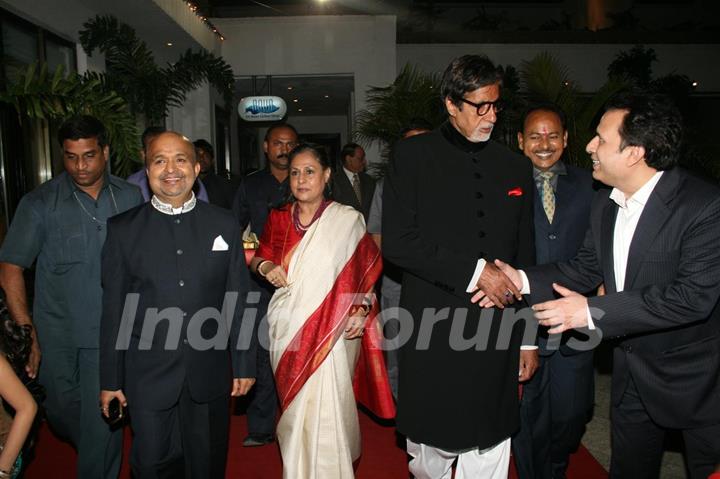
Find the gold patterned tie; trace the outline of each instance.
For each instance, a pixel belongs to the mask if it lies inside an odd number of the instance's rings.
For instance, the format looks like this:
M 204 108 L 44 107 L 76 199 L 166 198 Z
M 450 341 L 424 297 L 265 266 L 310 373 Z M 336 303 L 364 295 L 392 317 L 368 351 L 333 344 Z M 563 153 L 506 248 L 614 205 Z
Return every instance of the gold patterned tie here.
M 362 204 L 362 197 L 359 176 L 356 172 L 353 176 L 352 185 L 353 188 L 359 203 Z
M 552 224 L 555 211 L 555 197 L 552 185 L 551 180 L 555 173 L 550 171 L 545 171 L 540 173 L 542 180 L 542 201 L 543 207 L 549 222 Z

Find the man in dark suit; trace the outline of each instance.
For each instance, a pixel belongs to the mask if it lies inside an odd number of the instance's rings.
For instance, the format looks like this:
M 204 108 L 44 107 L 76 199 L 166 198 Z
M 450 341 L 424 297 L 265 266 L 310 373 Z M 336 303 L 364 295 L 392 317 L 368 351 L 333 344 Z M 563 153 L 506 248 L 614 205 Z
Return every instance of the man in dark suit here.
M 151 141 L 146 161 L 149 182 L 154 195 L 150 202 L 116 217 L 109 223 L 102 263 L 103 305 L 100 352 L 101 408 L 107 417 L 109 402 L 116 398 L 130 409 L 134 437 L 130 461 L 135 478 L 174 477 L 211 478 L 224 477 L 229 427 L 229 397 L 246 394 L 254 381 L 254 353 L 251 335 L 252 325 L 241 325 L 249 282 L 239 227 L 230 212 L 196 200 L 191 188 L 200 169 L 192 142 L 177 133 L 166 131 Z
M 533 228 L 533 184 L 531 163 L 490 138 L 500 107 L 500 72 L 486 57 L 467 55 L 454 60 L 443 75 L 441 93 L 449 118 L 439 129 L 398 142 L 384 185 L 382 229 L 382 254 L 404 270 L 400 306 L 413 320 L 401 317 L 401 335 L 407 339 L 399 350 L 399 379 L 397 427 L 406 437 L 412 475 L 419 478 L 449 477 L 453 461 L 457 458 L 456 478 L 507 478 L 510 452 L 510 437 L 518 426 L 518 370 L 522 380 L 528 379 L 538 358 L 535 350 L 523 355 L 532 359 L 519 364 L 523 322 L 501 321 L 502 311 L 480 318 L 480 311 L 470 303 L 470 293 L 479 287 L 506 305 L 521 297 L 516 287 L 491 261 L 497 258 L 510 258 L 525 265 L 534 263 Z M 508 344 L 499 344 L 498 337 L 509 338 Z
M 213 147 L 207 140 L 199 139 L 193 142 L 196 149 L 197 158 L 201 168 L 199 177 L 206 189 L 209 203 L 227 209 L 232 208 L 236 187 L 229 179 L 217 173 Z
M 367 222 L 375 188 L 375 180 L 365 172 L 366 166 L 365 151 L 361 146 L 355 143 L 348 143 L 341 149 L 341 166 L 333 173 L 332 184 L 332 198 L 339 203 L 351 206 L 362 213 L 366 222 Z
M 548 344 L 546 333 L 539 337 L 540 365 L 533 378 L 524 385 L 521 401 L 521 428 L 512 438 L 513 457 L 520 479 L 551 479 L 564 478 L 569 456 L 578 446 L 593 408 L 593 351 L 578 351 L 567 345 L 567 337 L 559 344 Z M 536 260 L 539 265 L 568 260 L 573 257 L 581 245 L 589 223 L 589 213 L 594 192 L 591 172 L 563 162 L 561 158 L 567 145 L 566 117 L 563 111 L 554 104 L 534 105 L 526 111 L 518 137 L 519 147 L 532 162 L 535 181 L 535 202 L 534 215 Z
M 544 296 L 554 289 L 562 298 L 534 305 L 536 317 L 553 334 L 584 327 L 597 328 L 607 338 L 616 339 L 612 388 L 612 454 L 610 475 L 614 478 L 657 478 L 659 473 L 666 430 L 679 429 L 684 436 L 687 464 L 692 478 L 706 478 L 720 459 L 720 306 L 720 189 L 693 176 L 677 167 L 682 136 L 682 117 L 668 100 L 637 95 L 619 97 L 610 103 L 587 147 L 593 161 L 593 177 L 614 188 L 610 194 L 599 194 L 592 206 L 589 231 L 578 254 L 570 261 L 517 271 L 506 265 L 499 264 L 524 291 Z M 604 282 L 608 295 L 588 298 L 574 292 L 591 290 Z
M 272 126 L 267 130 L 263 144 L 263 149 L 267 160 L 266 168 L 253 173 L 244 178 L 239 187 L 234 200 L 233 211 L 243 232 L 249 225 L 251 232 L 260 238 L 271 208 L 278 206 L 288 199 L 289 192 L 288 181 L 289 153 L 298 143 L 298 133 L 291 124 L 279 123 Z M 257 304 L 259 322 L 257 333 L 264 335 L 259 340 L 257 351 L 257 381 L 249 396 L 249 401 L 246 411 L 248 426 L 248 435 L 243 441 L 243 447 L 253 447 L 273 443 L 275 439 L 275 421 L 278 407 L 278 400 L 267 346 L 269 342 L 265 317 L 269 302 L 276 289 L 266 281 L 251 275 L 251 290 L 260 293 L 260 298 Z

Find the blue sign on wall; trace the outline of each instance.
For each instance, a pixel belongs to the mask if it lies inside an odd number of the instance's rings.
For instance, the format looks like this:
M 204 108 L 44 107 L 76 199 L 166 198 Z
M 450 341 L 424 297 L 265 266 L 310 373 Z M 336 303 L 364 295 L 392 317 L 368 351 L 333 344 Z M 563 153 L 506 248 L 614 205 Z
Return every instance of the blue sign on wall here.
M 285 102 L 282 98 L 275 96 L 252 96 L 241 99 L 238 105 L 238 112 L 240 117 L 246 121 L 274 121 L 281 120 L 285 115 L 287 111 L 287 107 Z

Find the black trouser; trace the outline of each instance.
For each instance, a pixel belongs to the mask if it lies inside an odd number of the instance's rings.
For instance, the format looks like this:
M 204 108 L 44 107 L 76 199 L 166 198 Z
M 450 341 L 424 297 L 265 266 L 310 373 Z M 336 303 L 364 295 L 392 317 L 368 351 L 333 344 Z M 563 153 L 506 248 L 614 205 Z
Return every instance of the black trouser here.
M 269 297 L 263 296 L 258 307 L 258 316 L 263 318 L 257 329 L 258 339 L 256 374 L 256 381 L 249 393 L 249 401 L 246 411 L 249 435 L 255 437 L 269 437 L 274 435 L 276 425 L 275 421 L 278 407 L 278 402 L 268 347 L 269 341 L 266 315 Z
M 650 418 L 643 404 L 633 380 L 629 378 L 627 386 L 620 403 L 612 406 L 612 451 L 610 477 L 616 479 L 654 479 L 659 477 L 662 459 L 666 429 L 659 426 Z M 700 428 L 682 430 L 685 447 L 685 458 L 691 479 L 705 479 L 713 472 L 716 465 L 720 463 L 720 423 Z
M 273 436 L 275 429 L 275 421 L 278 401 L 275 386 L 268 350 L 260 346 L 257 355 L 257 373 L 256 381 L 251 391 L 250 401 L 246 410 L 248 425 L 248 431 L 249 435 L 254 437 Z
M 516 468 L 520 479 L 540 479 L 563 478 L 568 464 L 569 455 L 577 449 L 585 430 L 585 426 L 591 415 L 594 401 L 593 351 L 565 356 L 559 350 L 550 356 L 541 356 L 539 367 L 532 379 L 524 385 L 520 411 L 521 419 L 521 429 L 512 437 L 512 446 Z
M 229 418 L 229 396 L 224 395 L 206 403 L 197 403 L 191 397 L 186 384 L 177 403 L 169 409 L 158 411 L 145 410 L 134 407 L 129 403 L 132 428 L 134 433 L 130 461 L 134 479 L 177 479 L 181 478 L 206 479 L 224 478 L 228 446 Z

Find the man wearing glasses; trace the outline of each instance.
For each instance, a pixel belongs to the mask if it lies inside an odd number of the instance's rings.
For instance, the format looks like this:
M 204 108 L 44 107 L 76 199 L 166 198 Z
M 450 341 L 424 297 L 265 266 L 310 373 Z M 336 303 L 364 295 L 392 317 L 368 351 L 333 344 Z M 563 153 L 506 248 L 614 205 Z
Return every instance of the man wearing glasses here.
M 532 164 L 490 138 L 500 109 L 501 74 L 486 56 L 468 55 L 455 59 L 444 72 L 440 93 L 448 114 L 448 121 L 435 131 L 399 142 L 385 180 L 382 248 L 387 259 L 404 269 L 401 308 L 411 313 L 413 332 L 399 351 L 398 430 L 406 436 L 411 472 L 417 478 L 449 477 L 453 460 L 458 459 L 455 478 L 507 478 L 510 453 L 510 437 L 518 427 L 518 380 L 528 380 L 537 366 L 537 351 L 524 351 L 519 362 L 524 321 L 501 321 L 502 309 L 523 300 L 517 288 L 493 263 L 494 259 L 513 258 L 520 264 L 534 263 Z M 471 293 L 479 288 L 502 305 L 480 319 L 480 312 L 470 303 Z
M 288 153 L 298 144 L 298 135 L 296 130 L 291 124 L 279 123 L 267 129 L 263 145 L 267 163 L 266 168 L 246 176 L 239 187 L 234 200 L 233 209 L 242 230 L 249 226 L 251 232 L 260 237 L 271 208 L 275 207 L 287 199 L 289 193 L 288 182 Z M 269 338 L 259 341 L 257 360 L 257 373 L 255 386 L 249 396 L 249 403 L 247 409 L 248 429 L 249 435 L 243 440 L 243 446 L 248 447 L 260 446 L 274 442 L 275 418 L 277 410 L 277 398 L 268 350 Z M 264 320 L 269 302 L 275 290 L 265 282 L 260 283 L 251 276 L 251 291 L 259 293 L 260 297 L 257 307 L 256 321 Z M 258 327 L 258 331 L 267 334 L 267 327 Z

